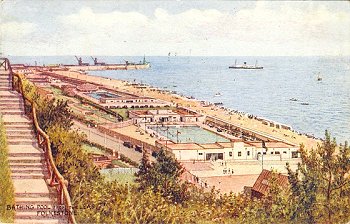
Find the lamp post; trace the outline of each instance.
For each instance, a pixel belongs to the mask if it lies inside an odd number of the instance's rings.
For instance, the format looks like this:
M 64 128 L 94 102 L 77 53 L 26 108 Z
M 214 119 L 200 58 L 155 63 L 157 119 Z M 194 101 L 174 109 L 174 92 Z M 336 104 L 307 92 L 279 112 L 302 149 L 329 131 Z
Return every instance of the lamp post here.
M 265 148 L 265 152 L 267 152 L 267 148 L 265 142 L 266 141 L 262 141 L 262 171 L 264 168 L 263 166 L 264 164 L 263 158 L 264 152 L 263 152 Z
M 263 162 L 264 162 L 263 159 L 263 154 L 264 156 L 263 151 L 262 149 L 262 170 L 264 169 L 263 165 L 264 167 L 264 163 Z
M 179 143 L 179 134 L 181 134 L 181 132 L 177 130 L 176 134 L 177 136 L 177 143 Z

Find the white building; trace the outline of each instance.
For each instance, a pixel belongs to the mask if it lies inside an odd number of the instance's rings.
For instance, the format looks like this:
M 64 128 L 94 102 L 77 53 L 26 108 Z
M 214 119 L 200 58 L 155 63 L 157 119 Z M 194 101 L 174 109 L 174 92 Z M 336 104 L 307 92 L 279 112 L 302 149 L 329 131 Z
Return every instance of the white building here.
M 156 147 L 164 149 L 173 153 L 176 159 L 180 161 L 186 161 L 199 160 L 203 161 L 214 160 L 246 160 L 286 160 L 300 157 L 298 152 L 299 148 L 296 146 L 281 142 L 266 142 L 264 148 L 262 142 L 245 142 L 242 140 L 234 140 L 230 142 L 220 142 L 208 144 L 186 143 L 175 143 L 169 140 L 164 140 L 160 141 L 156 141 Z
M 147 123 L 165 123 L 163 122 L 170 123 L 190 123 L 203 122 L 204 120 L 204 116 L 199 114 L 192 111 L 190 111 L 185 108 L 175 108 L 177 109 L 169 110 L 136 110 L 128 111 L 129 115 L 129 116 L 133 121 L 134 124 Z
M 256 156 L 257 159 L 262 160 L 260 159 L 269 160 L 283 160 L 288 159 L 299 158 L 300 156 L 299 149 L 300 148 L 295 145 L 277 141 L 273 142 L 247 142 L 247 145 L 248 144 L 255 148 Z
M 118 91 L 119 92 L 114 92 L 107 90 L 103 90 L 95 91 L 87 90 L 78 92 L 77 91 L 77 95 L 78 95 L 104 107 L 112 109 L 115 108 L 152 108 L 159 107 L 172 106 L 172 103 L 148 97 L 138 96 Z

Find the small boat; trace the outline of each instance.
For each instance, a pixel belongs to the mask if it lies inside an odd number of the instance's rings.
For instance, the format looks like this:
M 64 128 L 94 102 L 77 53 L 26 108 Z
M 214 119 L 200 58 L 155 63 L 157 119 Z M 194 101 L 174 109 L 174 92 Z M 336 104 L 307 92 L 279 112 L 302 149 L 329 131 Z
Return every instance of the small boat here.
M 235 64 L 233 66 L 229 66 L 230 69 L 263 69 L 263 67 L 261 66 L 257 66 L 257 60 L 255 64 L 256 65 L 247 65 L 247 61 L 246 63 L 245 61 L 243 65 L 237 65 L 237 60 L 235 60 Z
M 318 71 L 316 80 L 318 81 L 322 81 L 322 79 L 321 72 L 319 72 Z
M 218 97 L 223 95 L 219 92 L 218 92 L 213 96 Z
M 295 98 L 290 98 L 292 99 L 288 99 L 291 101 L 299 101 Z
M 301 105 L 308 105 L 310 104 L 306 102 L 302 102 L 304 103 L 301 103 Z

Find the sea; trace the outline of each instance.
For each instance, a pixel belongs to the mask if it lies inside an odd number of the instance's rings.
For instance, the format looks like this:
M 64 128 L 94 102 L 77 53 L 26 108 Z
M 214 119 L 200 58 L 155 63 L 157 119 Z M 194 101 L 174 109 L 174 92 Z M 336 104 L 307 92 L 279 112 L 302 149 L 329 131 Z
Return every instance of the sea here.
M 146 84 L 166 90 L 173 91 L 178 94 L 213 103 L 221 103 L 227 108 L 288 125 L 298 132 L 308 134 L 318 138 L 323 138 L 327 129 L 339 144 L 350 139 L 350 56 L 340 56 L 324 57 L 319 56 L 297 57 L 255 57 L 249 56 L 245 57 L 239 56 L 222 57 L 176 56 L 150 56 L 145 59 L 152 64 L 150 68 L 145 70 L 89 71 L 92 75 Z M 41 57 L 13 56 L 9 58 L 12 63 L 20 63 L 33 65 L 66 64 L 76 64 L 75 56 L 53 56 Z M 124 57 L 120 56 L 99 56 L 98 60 L 110 63 L 124 63 L 124 60 L 136 62 L 143 60 L 143 56 Z M 245 62 L 249 65 L 264 66 L 263 70 L 249 70 L 229 69 L 229 66 L 234 64 L 236 59 L 238 64 Z M 84 62 L 93 63 L 92 59 L 88 56 L 81 56 Z M 322 80 L 318 81 L 319 76 Z

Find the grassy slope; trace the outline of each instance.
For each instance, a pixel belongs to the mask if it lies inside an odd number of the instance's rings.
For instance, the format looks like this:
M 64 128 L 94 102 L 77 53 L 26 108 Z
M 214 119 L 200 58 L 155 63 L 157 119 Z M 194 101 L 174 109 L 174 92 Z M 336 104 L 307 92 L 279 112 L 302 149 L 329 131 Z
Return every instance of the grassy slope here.
M 103 174 L 107 181 L 114 181 L 114 180 L 121 184 L 135 184 L 135 178 L 134 174 L 128 173 L 121 173 L 113 172 L 113 170 L 109 169 L 105 169 L 107 170 L 103 170 L 102 174 Z
M 6 207 L 8 205 L 13 205 L 15 204 L 14 195 L 14 188 L 13 183 L 11 177 L 11 173 L 8 161 L 8 150 L 6 138 L 5 129 L 2 120 L 1 116 L 0 119 L 0 222 L 10 223 L 13 222 L 15 212 L 13 211 L 15 210 L 7 210 Z
M 83 143 L 82 148 L 86 153 L 90 153 L 103 155 L 107 154 L 106 152 L 101 149 L 98 148 L 94 146 L 86 145 L 88 144 L 84 144 Z

